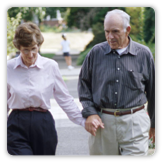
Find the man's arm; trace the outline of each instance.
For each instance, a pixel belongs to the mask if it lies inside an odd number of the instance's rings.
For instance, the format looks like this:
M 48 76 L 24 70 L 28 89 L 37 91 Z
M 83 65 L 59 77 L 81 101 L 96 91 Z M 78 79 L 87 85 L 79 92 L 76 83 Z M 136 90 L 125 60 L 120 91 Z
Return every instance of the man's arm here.
M 155 70 L 154 61 L 151 53 L 150 63 L 149 72 L 149 79 L 146 85 L 146 91 L 148 102 L 148 106 L 147 108 L 148 112 L 151 122 L 151 128 L 149 132 L 149 138 L 153 138 L 153 143 L 155 140 Z
M 86 130 L 91 133 L 91 134 L 95 136 L 96 135 L 95 133 L 98 127 L 100 127 L 104 128 L 104 124 L 102 123 L 101 119 L 98 115 L 98 113 L 95 108 L 93 101 L 92 94 L 92 72 L 91 55 L 91 51 L 86 57 L 81 69 L 81 71 L 79 75 L 78 88 L 79 99 L 82 104 L 83 107 L 82 114 L 84 118 L 87 118 L 85 125 Z

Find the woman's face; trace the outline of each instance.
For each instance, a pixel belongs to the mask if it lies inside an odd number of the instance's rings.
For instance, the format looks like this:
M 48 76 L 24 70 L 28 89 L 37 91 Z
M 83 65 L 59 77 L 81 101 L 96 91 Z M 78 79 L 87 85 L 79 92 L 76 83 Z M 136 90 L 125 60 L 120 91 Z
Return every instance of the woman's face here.
M 19 51 L 20 49 L 22 59 L 24 64 L 28 67 L 35 63 L 37 58 L 37 54 L 39 50 L 39 48 L 37 44 L 35 45 L 30 47 L 26 47 L 20 46 L 20 47 Z

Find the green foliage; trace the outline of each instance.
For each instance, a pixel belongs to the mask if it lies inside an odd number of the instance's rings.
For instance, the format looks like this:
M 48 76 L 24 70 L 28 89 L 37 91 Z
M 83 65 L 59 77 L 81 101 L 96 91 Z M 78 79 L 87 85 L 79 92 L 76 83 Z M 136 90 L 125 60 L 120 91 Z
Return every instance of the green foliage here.
M 9 55 L 16 52 L 17 49 L 15 48 L 13 44 L 13 40 L 15 32 L 16 29 L 19 24 L 19 23 L 21 19 L 21 13 L 18 13 L 15 18 L 12 17 L 11 19 L 7 13 L 7 55 Z
M 72 7 L 68 9 L 71 11 L 69 11 L 69 15 L 67 17 L 67 25 L 70 27 L 74 26 L 81 29 L 82 27 L 83 16 L 84 18 L 88 12 L 89 12 L 92 7 Z
M 151 140 L 150 138 L 148 144 L 149 142 L 149 149 L 155 149 L 155 143 L 152 143 L 153 139 L 152 137 Z
M 77 60 L 77 65 L 82 65 L 83 62 L 86 56 L 92 48 L 93 47 L 90 47 L 88 48 L 82 52 L 80 54 Z
M 46 57 L 51 59 L 56 55 L 53 53 L 46 53 L 42 54 L 41 52 L 41 56 Z
M 46 7 L 46 12 L 45 16 L 51 15 L 49 16 L 52 18 L 56 18 L 56 11 L 59 10 L 60 10 L 62 18 L 64 14 L 65 11 L 66 13 L 67 7 Z
M 17 14 L 18 13 L 20 12 L 22 15 L 22 19 L 25 21 L 34 21 L 34 16 L 35 14 L 38 18 L 39 22 L 41 22 L 44 17 L 46 13 L 46 8 L 44 7 L 13 7 L 8 10 L 9 17 L 15 17 Z
M 145 16 L 144 25 L 145 23 L 144 28 L 144 38 L 145 42 L 151 43 L 155 43 L 155 12 L 153 8 L 147 7 L 146 6 L 144 13 Z

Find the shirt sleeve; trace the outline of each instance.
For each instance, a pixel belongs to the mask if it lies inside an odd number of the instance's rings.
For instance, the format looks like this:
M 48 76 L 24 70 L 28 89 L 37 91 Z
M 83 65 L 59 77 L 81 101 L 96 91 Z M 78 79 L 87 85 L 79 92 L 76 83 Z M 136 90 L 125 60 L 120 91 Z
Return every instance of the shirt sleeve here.
M 82 104 L 83 108 L 82 113 L 83 117 L 87 118 L 87 117 L 91 115 L 95 115 L 98 114 L 98 113 L 95 108 L 95 106 L 93 102 L 92 92 L 91 88 L 92 78 L 91 72 L 92 72 L 91 60 L 90 59 L 91 52 L 89 52 L 89 53 L 86 57 L 84 61 L 79 75 L 78 88 L 78 92 L 80 101 Z
M 154 61 L 151 53 L 150 63 L 149 70 L 149 80 L 147 81 L 146 88 L 146 92 L 148 103 L 148 104 L 147 108 L 148 112 L 151 122 L 151 127 L 154 128 L 155 128 L 155 70 Z
M 55 85 L 53 91 L 53 93 L 54 97 L 58 104 L 63 110 L 67 115 L 70 120 L 76 124 L 80 125 L 84 127 L 85 127 L 85 119 L 83 118 L 80 110 L 74 101 L 73 97 L 69 94 L 68 90 L 64 82 L 60 73 L 58 65 L 56 66 L 55 75 Z

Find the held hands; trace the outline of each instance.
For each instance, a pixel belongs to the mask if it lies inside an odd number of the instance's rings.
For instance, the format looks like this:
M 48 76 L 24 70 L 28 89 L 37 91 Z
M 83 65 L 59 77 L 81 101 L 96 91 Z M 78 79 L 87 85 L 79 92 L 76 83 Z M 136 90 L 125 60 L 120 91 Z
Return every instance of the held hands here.
M 99 127 L 104 128 L 104 124 L 102 123 L 101 118 L 97 115 L 92 115 L 88 117 L 85 123 L 85 129 L 89 132 L 94 136 L 96 136 L 96 132 Z

